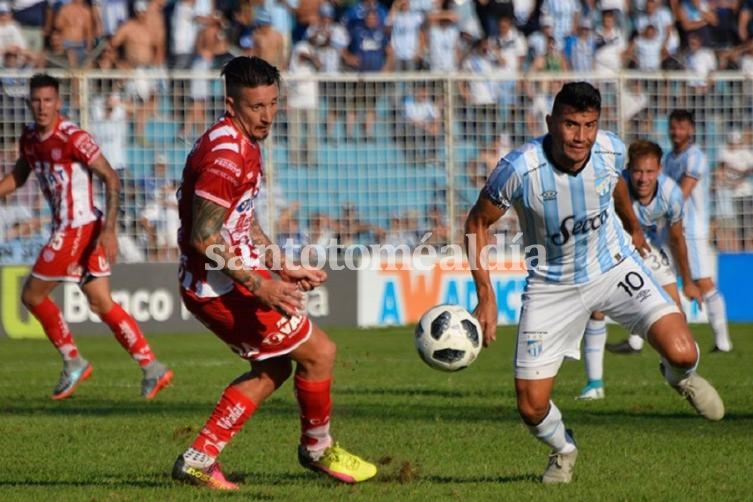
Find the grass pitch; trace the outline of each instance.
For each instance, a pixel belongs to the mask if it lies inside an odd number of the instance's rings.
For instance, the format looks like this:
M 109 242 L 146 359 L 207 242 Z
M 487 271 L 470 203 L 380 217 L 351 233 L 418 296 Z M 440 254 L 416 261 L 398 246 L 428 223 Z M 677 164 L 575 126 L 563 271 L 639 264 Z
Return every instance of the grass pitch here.
M 607 354 L 605 363 L 606 399 L 592 403 L 573 400 L 584 382 L 582 362 L 565 362 L 553 395 L 580 447 L 574 482 L 566 486 L 542 486 L 537 480 L 546 465 L 548 449 L 530 436 L 516 414 L 511 363 L 514 328 L 502 328 L 497 340 L 469 369 L 449 375 L 425 367 L 414 351 L 411 328 L 372 330 L 331 330 L 339 348 L 334 391 L 333 433 L 344 446 L 380 465 L 377 479 L 355 486 L 342 485 L 298 467 L 295 454 L 299 433 L 297 411 L 290 381 L 267 401 L 221 456 L 224 472 L 243 485 L 239 493 L 221 494 L 173 483 L 169 475 L 174 459 L 189 444 L 209 414 L 225 385 L 248 367 L 211 335 L 154 335 L 149 338 L 159 357 L 175 369 L 175 382 L 151 403 L 139 399 L 140 372 L 111 336 L 78 338 L 83 353 L 94 364 L 94 374 L 68 401 L 54 402 L 47 398 L 60 373 L 59 359 L 47 340 L 0 341 L 0 496 L 3 500 L 106 501 L 185 500 L 487 500 L 491 501 L 542 498 L 549 500 L 750 500 L 753 496 L 753 373 L 750 369 L 753 350 L 753 325 L 732 325 L 734 353 L 709 355 L 712 340 L 707 326 L 692 327 L 703 350 L 700 372 L 715 384 L 726 403 L 727 416 L 720 424 L 705 421 L 659 377 L 657 355 L 647 347 L 640 355 L 622 356 Z M 621 339 L 626 333 L 612 326 L 609 341 Z

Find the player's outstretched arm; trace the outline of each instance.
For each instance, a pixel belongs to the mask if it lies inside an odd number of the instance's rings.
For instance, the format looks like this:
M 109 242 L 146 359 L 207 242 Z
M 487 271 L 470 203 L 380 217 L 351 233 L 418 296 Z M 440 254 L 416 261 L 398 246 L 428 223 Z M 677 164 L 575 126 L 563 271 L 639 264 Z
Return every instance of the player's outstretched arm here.
M 101 233 L 98 239 L 98 243 L 102 246 L 110 263 L 114 263 L 117 257 L 118 251 L 118 246 L 116 232 L 119 209 L 120 189 L 120 180 L 118 175 L 111 166 L 109 162 L 104 155 L 100 154 L 91 163 L 89 167 L 105 184 L 106 201 L 105 218 Z
M 650 247 L 646 239 L 637 217 L 633 209 L 631 200 L 629 194 L 627 183 L 621 176 L 617 182 L 613 194 L 615 209 L 625 229 L 632 237 L 633 244 L 641 255 L 644 256 L 650 251 Z
M 9 174 L 3 177 L 0 181 L 0 198 L 6 196 L 25 184 L 31 171 L 31 168 L 26 160 L 20 157 L 16 161 L 13 171 Z
M 683 294 L 690 300 L 694 300 L 700 306 L 702 302 L 702 298 L 700 290 L 692 279 L 690 271 L 686 241 L 684 235 L 682 219 L 670 225 L 669 228 L 668 244 L 679 273 L 683 282 Z
M 681 179 L 679 185 L 684 199 L 687 200 L 690 196 L 693 190 L 698 183 L 698 179 L 692 177 L 687 175 L 683 175 Z
M 476 288 L 478 297 L 478 305 L 474 312 L 482 328 L 485 346 L 496 340 L 497 312 L 496 298 L 489 274 L 488 257 L 488 232 L 491 225 L 504 215 L 505 210 L 494 204 L 486 194 L 482 191 L 476 203 L 470 211 L 465 223 L 465 230 L 464 241 L 469 264 Z
M 233 266 L 238 260 L 221 235 L 221 230 L 227 214 L 228 209 L 224 207 L 199 196 L 195 195 L 193 205 L 192 228 L 191 242 L 194 249 L 206 256 L 211 245 L 213 253 L 222 257 L 223 266 L 222 272 L 252 292 L 267 306 L 276 309 L 285 315 L 292 316 L 303 310 L 303 295 L 293 283 L 265 279 L 255 271 Z

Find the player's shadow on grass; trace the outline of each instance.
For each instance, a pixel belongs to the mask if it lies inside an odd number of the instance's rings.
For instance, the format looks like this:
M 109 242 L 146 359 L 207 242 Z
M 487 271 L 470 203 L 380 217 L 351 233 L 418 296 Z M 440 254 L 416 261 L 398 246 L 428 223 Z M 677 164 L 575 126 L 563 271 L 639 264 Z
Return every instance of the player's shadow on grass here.
M 423 476 L 419 478 L 422 481 L 439 484 L 456 484 L 479 483 L 487 483 L 504 484 L 526 482 L 530 482 L 539 483 L 541 479 L 541 475 L 531 474 L 521 474 L 512 476 L 489 476 L 467 477 L 443 476 Z
M 501 396 L 514 396 L 513 392 L 504 393 L 497 389 L 457 390 L 459 391 L 450 390 L 423 388 L 395 388 L 379 387 L 377 388 L 357 388 L 335 389 L 334 392 L 341 395 L 362 395 L 381 396 L 436 397 L 457 399 L 458 398 L 478 397 L 489 398 L 498 398 Z

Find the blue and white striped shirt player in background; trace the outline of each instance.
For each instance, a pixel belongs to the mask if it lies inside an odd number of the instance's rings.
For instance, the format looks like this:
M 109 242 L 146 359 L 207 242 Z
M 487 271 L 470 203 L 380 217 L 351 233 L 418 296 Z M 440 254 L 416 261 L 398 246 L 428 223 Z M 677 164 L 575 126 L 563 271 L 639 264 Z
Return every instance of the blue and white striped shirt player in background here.
M 669 118 L 669 133 L 672 145 L 672 151 L 666 154 L 663 160 L 663 171 L 679 185 L 686 201 L 685 208 L 684 228 L 687 241 L 692 278 L 700 290 L 706 307 L 706 311 L 715 339 L 714 351 L 729 352 L 732 348 L 728 330 L 725 301 L 722 294 L 717 288 L 712 278 L 712 254 L 709 241 L 710 211 L 710 202 L 709 191 L 710 173 L 706 156 L 694 141 L 695 124 L 693 114 L 686 110 L 677 109 L 671 112 Z
M 602 105 L 600 92 L 587 82 L 566 83 L 556 96 L 551 114 L 546 117 L 548 135 L 525 144 L 502 158 L 469 213 L 465 226 L 466 244 L 479 302 L 474 314 L 482 327 L 485 346 L 496 340 L 498 310 L 484 251 L 489 249 L 489 229 L 510 207 L 514 208 L 524 231 L 524 246 L 539 246 L 538 260 L 532 252 L 526 259 L 530 271 L 522 301 L 515 356 L 515 383 L 519 413 L 532 434 L 552 449 L 542 481 L 546 483 L 570 483 L 577 453 L 572 434 L 566 430 L 561 413 L 550 397 L 556 376 L 564 358 L 579 359 L 581 338 L 591 313 L 599 309 L 630 330 L 646 336 L 663 358 L 663 375 L 675 389 L 686 396 L 699 413 L 711 420 L 721 420 L 725 408 L 715 389 L 696 373 L 699 353 L 683 315 L 648 270 L 617 217 L 623 220 L 639 249 L 647 245 L 633 210 L 626 183 L 620 175 L 625 161 L 625 146 L 617 136 L 597 130 Z
M 661 173 L 662 148 L 652 141 L 640 140 L 630 145 L 628 152 L 628 167 L 623 173 L 623 177 L 628 185 L 633 207 L 643 231 L 650 245 L 650 251 L 643 256 L 643 260 L 659 283 L 681 310 L 681 302 L 676 283 L 676 274 L 665 251 L 670 251 L 679 274 L 683 281 L 683 289 L 686 297 L 701 304 L 700 291 L 691 278 L 686 242 L 683 231 L 684 199 L 678 185 L 670 178 Z M 601 399 L 605 397 L 603 377 L 603 361 L 607 332 L 603 313 L 594 311 L 584 333 L 584 352 L 587 383 L 577 398 L 587 400 Z M 628 339 L 616 344 L 606 345 L 607 350 L 620 353 L 639 352 L 643 346 L 643 338 L 638 334 L 631 334 Z

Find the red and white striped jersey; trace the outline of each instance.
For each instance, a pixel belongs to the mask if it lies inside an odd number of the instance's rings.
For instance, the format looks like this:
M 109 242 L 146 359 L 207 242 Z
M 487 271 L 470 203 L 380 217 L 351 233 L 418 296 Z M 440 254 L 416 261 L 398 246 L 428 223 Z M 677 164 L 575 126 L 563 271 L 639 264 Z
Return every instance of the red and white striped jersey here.
M 216 267 L 215 262 L 193 248 L 191 244 L 194 199 L 198 196 L 228 209 L 221 231 L 226 247 L 238 257 L 236 266 L 241 264 L 245 269 L 261 269 L 260 254 L 249 236 L 254 216 L 254 200 L 260 188 L 263 171 L 261 153 L 258 143 L 247 138 L 233 123 L 230 117 L 224 115 L 198 139 L 188 157 L 184 168 L 179 195 L 179 212 L 181 223 L 178 240 L 181 251 L 180 281 L 183 288 L 200 298 L 216 297 L 230 292 L 234 287 L 234 281 L 219 270 L 207 270 Z
M 101 154 L 100 149 L 90 134 L 71 122 L 60 117 L 53 131 L 42 137 L 35 124 L 26 125 L 20 139 L 20 154 L 33 170 L 37 177 L 42 191 L 51 209 L 54 229 L 61 230 L 80 227 L 99 218 L 101 213 L 93 204 L 91 172 L 88 166 Z

